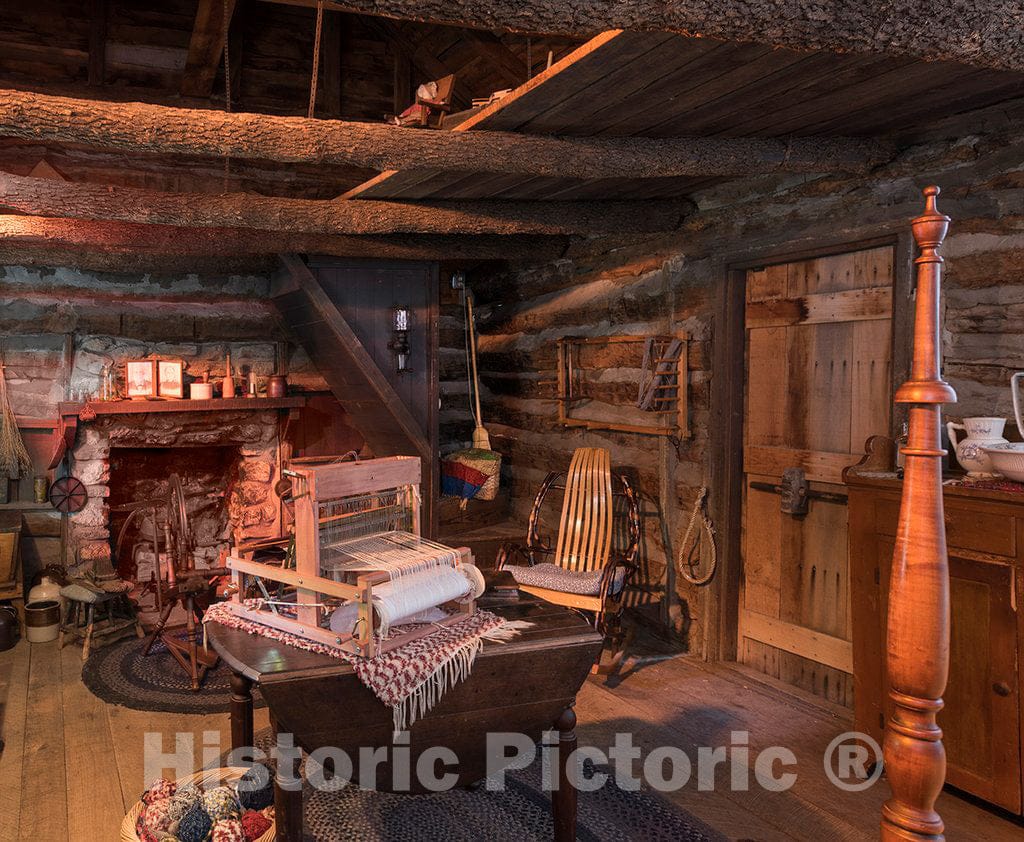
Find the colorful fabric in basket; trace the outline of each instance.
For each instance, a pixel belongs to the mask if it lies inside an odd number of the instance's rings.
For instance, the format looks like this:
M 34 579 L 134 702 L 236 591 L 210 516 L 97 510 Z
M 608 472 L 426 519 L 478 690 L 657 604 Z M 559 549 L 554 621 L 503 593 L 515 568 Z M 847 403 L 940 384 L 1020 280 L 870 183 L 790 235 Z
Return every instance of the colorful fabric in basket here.
M 494 499 L 497 493 L 501 460 L 501 455 L 493 451 L 479 448 L 473 448 L 450 454 L 441 464 L 442 470 L 442 492 L 444 496 L 457 497 L 467 500 L 475 498 L 487 500 Z

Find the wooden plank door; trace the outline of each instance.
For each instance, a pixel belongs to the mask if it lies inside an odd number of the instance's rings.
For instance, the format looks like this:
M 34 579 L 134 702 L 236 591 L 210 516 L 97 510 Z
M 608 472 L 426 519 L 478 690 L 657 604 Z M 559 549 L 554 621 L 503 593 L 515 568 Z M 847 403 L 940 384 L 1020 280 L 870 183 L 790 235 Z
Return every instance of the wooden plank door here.
M 743 571 L 739 617 L 738 660 L 767 674 L 848 706 L 852 705 L 852 656 L 847 547 L 847 506 L 840 499 L 813 499 L 814 491 L 843 496 L 842 468 L 859 460 L 867 436 L 890 433 L 891 385 L 891 326 L 894 249 L 888 246 L 751 270 L 747 274 L 744 436 Z M 812 495 L 806 515 L 783 514 L 780 495 L 762 487 L 779 485 L 784 470 L 795 466 L 805 471 Z

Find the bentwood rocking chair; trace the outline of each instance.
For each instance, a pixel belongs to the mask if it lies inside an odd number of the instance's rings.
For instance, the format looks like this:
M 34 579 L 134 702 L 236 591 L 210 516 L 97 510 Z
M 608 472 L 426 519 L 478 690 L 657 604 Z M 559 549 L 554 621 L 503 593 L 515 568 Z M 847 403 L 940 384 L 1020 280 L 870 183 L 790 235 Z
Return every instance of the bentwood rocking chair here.
M 611 471 L 609 451 L 599 448 L 579 448 L 574 453 L 568 471 L 549 473 L 536 496 L 529 523 L 525 545 L 505 544 L 498 553 L 497 567 L 511 572 L 522 590 L 551 602 L 592 614 L 595 627 L 604 634 L 614 653 L 613 667 L 621 658 L 624 639 L 620 624 L 626 586 L 636 569 L 640 529 L 639 501 L 626 477 Z M 553 549 L 540 535 L 541 512 L 550 490 L 564 490 L 557 538 Z

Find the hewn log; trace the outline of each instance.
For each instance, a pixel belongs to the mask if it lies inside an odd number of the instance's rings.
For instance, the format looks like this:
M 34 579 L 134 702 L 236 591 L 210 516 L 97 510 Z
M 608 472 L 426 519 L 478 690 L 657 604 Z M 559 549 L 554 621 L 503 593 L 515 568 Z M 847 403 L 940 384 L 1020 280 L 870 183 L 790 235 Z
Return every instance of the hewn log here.
M 100 102 L 4 90 L 0 94 L 0 135 L 76 143 L 137 152 L 165 152 L 329 164 L 351 164 L 381 170 L 448 170 L 578 178 L 647 178 L 685 176 L 750 175 L 774 172 L 862 172 L 892 157 L 892 147 L 873 139 L 820 137 L 782 139 L 762 138 L 570 138 L 487 131 L 457 132 L 421 131 L 377 124 L 171 108 L 140 103 Z
M 1018 3 L 983 0 L 907 0 L 898 4 L 887 0 L 746 0 L 590 0 L 581 4 L 534 0 L 327 0 L 326 7 L 356 13 L 493 30 L 536 32 L 587 37 L 609 29 L 677 32 L 689 36 L 768 44 L 798 50 L 830 50 L 838 52 L 880 53 L 1012 70 L 1024 70 L 1024 11 Z M 274 0 L 299 5 L 315 5 L 316 0 Z
M 942 839 L 943 823 L 934 806 L 944 782 L 946 764 L 941 731 L 936 721 L 948 677 L 950 620 L 949 580 L 943 508 L 941 426 L 941 405 L 957 401 L 955 391 L 941 379 L 939 317 L 941 257 L 936 253 L 946 234 L 949 218 L 939 213 L 936 206 L 937 187 L 927 187 L 925 213 L 912 221 L 913 235 L 921 253 L 917 260 L 917 283 L 912 368 L 909 380 L 898 389 L 895 402 L 909 405 L 909 438 L 905 448 L 905 475 L 893 558 L 888 607 L 887 638 L 887 668 L 893 711 L 885 733 L 884 750 L 885 766 L 894 796 L 882 807 L 881 838 L 885 840 Z
M 195 21 L 190 40 L 187 60 L 181 83 L 181 93 L 185 96 L 210 97 L 225 45 L 227 36 L 224 25 L 225 13 L 229 24 L 235 8 L 236 0 L 200 0 L 197 8 Z
M 0 264 L 77 265 L 71 260 L 77 253 L 93 262 L 97 254 L 122 256 L 126 265 L 139 256 L 193 259 L 255 257 L 288 252 L 354 257 L 431 260 L 454 259 L 481 259 L 542 261 L 556 259 L 566 250 L 567 238 L 531 236 L 444 236 L 436 235 L 356 236 L 294 233 L 231 228 L 183 228 L 174 226 L 59 219 L 31 216 L 0 215 Z M 49 261 L 50 254 L 62 257 L 60 262 Z M 105 261 L 116 268 L 117 261 Z
M 265 197 L 239 193 L 222 195 L 193 193 L 172 193 L 26 177 L 0 172 L 0 205 L 34 216 L 100 220 L 116 220 L 134 223 L 208 228 L 225 227 L 311 234 L 486 234 L 595 235 L 631 232 L 648 233 L 673 231 L 693 205 L 687 201 L 559 202 L 516 202 L 484 201 L 417 203 L 377 201 L 323 201 Z

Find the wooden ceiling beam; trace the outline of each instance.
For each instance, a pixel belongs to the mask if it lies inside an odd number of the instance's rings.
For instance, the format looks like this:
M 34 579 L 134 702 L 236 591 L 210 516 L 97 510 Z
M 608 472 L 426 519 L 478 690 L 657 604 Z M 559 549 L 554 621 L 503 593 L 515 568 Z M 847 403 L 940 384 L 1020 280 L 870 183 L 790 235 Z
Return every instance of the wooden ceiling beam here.
M 708 37 L 726 41 L 763 43 L 800 51 L 826 50 L 843 53 L 885 54 L 928 60 L 947 60 L 969 65 L 1016 71 L 1024 70 L 1024 14 L 1019 5 L 981 0 L 863 0 L 857 4 L 842 0 L 655 0 L 590 0 L 584 4 L 535 0 L 329 0 L 330 8 L 361 14 L 479 29 L 589 37 L 611 29 L 676 32 L 690 37 Z M 295 5 L 315 5 L 315 0 L 282 0 Z
M 284 252 L 387 259 L 433 260 L 481 259 L 543 262 L 561 257 L 570 245 L 570 238 L 535 236 L 457 236 L 431 235 L 359 236 L 295 233 L 232 228 L 187 228 L 163 225 L 145 225 L 116 221 L 95 221 L 0 214 L 0 265 L 75 265 L 92 270 L 104 266 L 103 271 L 134 271 L 144 264 L 160 267 L 160 260 L 173 261 L 173 266 L 189 266 L 189 262 L 242 261 L 258 262 L 262 258 Z
M 695 176 L 743 176 L 779 172 L 863 172 L 893 157 L 891 145 L 871 138 L 721 138 L 559 137 L 479 130 L 470 132 L 424 131 L 377 124 L 173 108 L 137 103 L 99 102 L 8 90 L 0 92 L 0 134 L 27 139 L 76 143 L 135 152 L 153 152 L 223 156 L 294 163 L 347 164 L 380 170 L 430 170 L 502 173 L 584 179 Z
M 533 202 L 476 201 L 417 203 L 364 200 L 308 200 L 258 196 L 247 194 L 174 193 L 19 176 L 0 171 L 0 205 L 29 215 L 60 218 L 116 221 L 195 228 L 238 228 L 306 234 L 384 235 L 399 234 L 475 235 L 484 234 L 519 235 L 601 235 L 623 233 L 663 233 L 675 230 L 694 206 L 689 201 Z
M 212 94 L 213 86 L 226 42 L 225 9 L 229 27 L 236 4 L 236 0 L 199 0 L 195 21 L 190 40 L 185 69 L 181 84 L 181 92 L 183 96 L 207 98 Z

